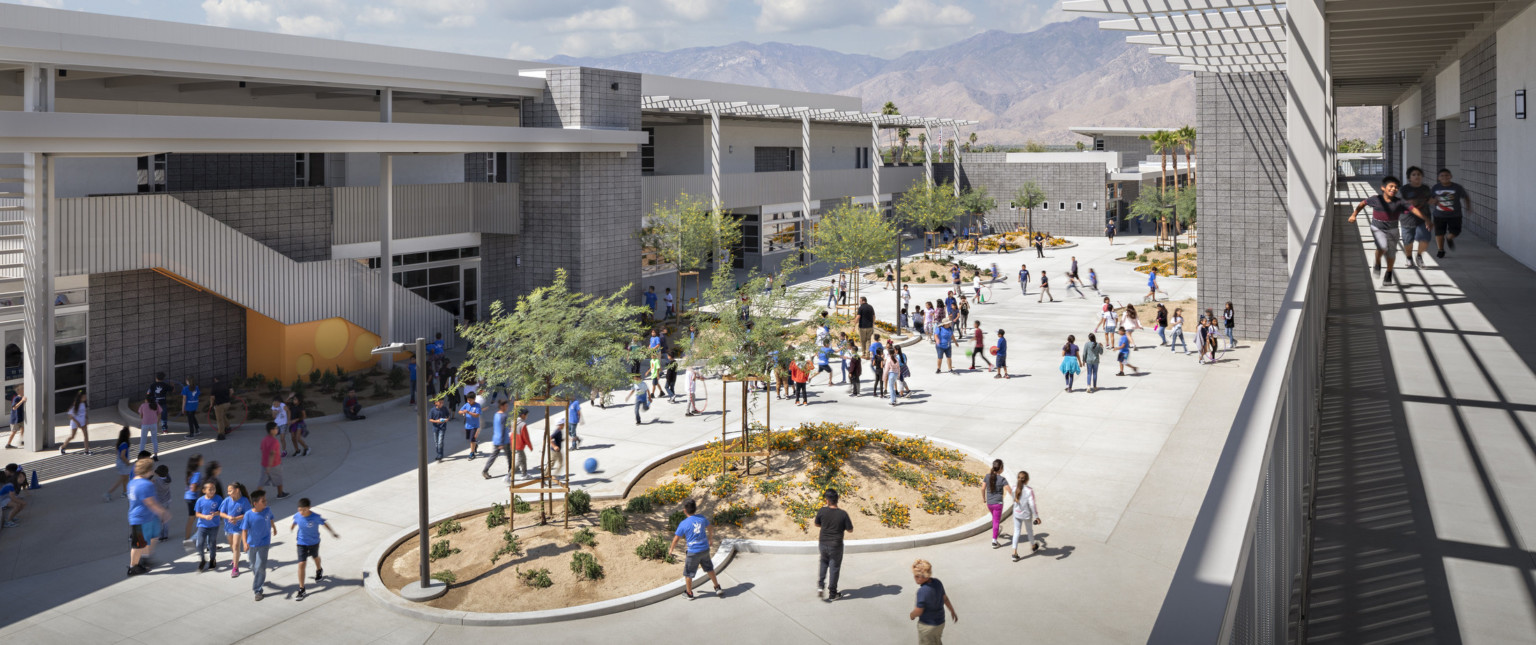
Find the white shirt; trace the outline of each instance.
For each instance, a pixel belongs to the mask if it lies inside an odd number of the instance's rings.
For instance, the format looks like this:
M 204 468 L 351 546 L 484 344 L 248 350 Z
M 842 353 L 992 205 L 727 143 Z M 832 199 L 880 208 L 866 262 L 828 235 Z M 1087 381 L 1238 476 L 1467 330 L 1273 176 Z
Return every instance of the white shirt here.
M 1026 485 L 1019 487 L 1013 510 L 1014 516 L 1019 519 L 1030 520 L 1038 516 L 1035 497 L 1032 487 Z

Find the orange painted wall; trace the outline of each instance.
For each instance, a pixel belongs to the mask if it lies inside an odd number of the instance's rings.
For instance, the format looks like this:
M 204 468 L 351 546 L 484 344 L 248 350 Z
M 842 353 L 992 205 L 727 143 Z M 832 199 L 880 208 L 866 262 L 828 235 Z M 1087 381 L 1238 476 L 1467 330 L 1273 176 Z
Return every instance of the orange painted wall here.
M 268 379 L 276 377 L 288 384 L 302 375 L 307 378 L 312 370 L 332 370 L 339 366 L 345 371 L 365 369 L 378 364 L 378 358 L 369 353 L 379 342 L 378 336 L 342 318 L 334 318 L 292 325 L 285 325 L 251 310 L 247 310 L 247 376 L 261 374 Z

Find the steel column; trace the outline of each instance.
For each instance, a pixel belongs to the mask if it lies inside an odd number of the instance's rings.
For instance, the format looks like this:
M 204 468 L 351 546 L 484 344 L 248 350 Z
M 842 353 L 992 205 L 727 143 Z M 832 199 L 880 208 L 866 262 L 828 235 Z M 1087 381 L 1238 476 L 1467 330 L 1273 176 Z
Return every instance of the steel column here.
M 872 185 L 873 199 L 872 206 L 876 211 L 880 211 L 880 197 L 881 193 L 879 169 L 883 164 L 880 148 L 879 133 L 879 122 L 871 121 L 871 153 Z
M 380 97 L 380 105 L 379 112 L 380 122 L 387 123 L 393 122 L 393 92 L 392 88 L 384 88 L 379 91 Z
M 37 453 L 51 448 L 54 410 L 54 332 L 55 299 L 51 253 L 53 245 L 51 220 L 56 202 L 52 194 L 52 158 L 42 153 L 27 153 L 23 156 L 23 256 L 24 298 L 23 309 L 24 331 L 24 393 L 28 400 L 26 412 L 26 441 L 29 449 Z
M 811 216 L 811 154 L 810 131 L 810 116 L 808 112 L 801 112 L 802 163 L 802 216 L 808 223 Z
M 712 103 L 709 107 L 710 125 L 710 170 L 711 192 L 711 211 L 719 211 L 722 206 L 720 171 L 720 117 L 719 108 Z
M 933 162 L 931 153 L 934 142 L 931 130 L 925 127 L 925 132 L 929 134 L 928 139 L 924 144 L 924 157 L 925 173 L 927 185 L 930 189 L 934 185 Z
M 380 264 L 379 275 L 380 301 L 379 346 L 392 344 L 394 299 L 392 280 L 393 269 L 391 247 L 393 223 L 393 194 L 392 155 L 385 153 L 380 155 L 380 178 L 379 182 L 380 200 L 383 206 L 380 221 Z M 392 355 L 385 354 L 380 357 L 380 366 L 387 368 L 392 365 Z
M 951 124 L 954 135 L 954 158 L 955 173 L 954 176 L 954 193 L 956 197 L 960 197 L 961 187 L 962 168 L 960 148 L 962 140 L 957 125 Z

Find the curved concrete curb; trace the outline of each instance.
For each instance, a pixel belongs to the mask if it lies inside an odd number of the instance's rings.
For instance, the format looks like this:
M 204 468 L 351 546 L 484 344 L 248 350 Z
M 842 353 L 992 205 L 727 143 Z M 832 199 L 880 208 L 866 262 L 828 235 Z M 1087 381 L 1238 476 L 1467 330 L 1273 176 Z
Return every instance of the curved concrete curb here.
M 131 428 L 137 428 L 139 419 L 137 412 L 129 408 L 129 400 L 125 398 L 118 400 L 116 408 L 121 420 Z M 409 394 L 396 399 L 365 407 L 361 411 L 365 416 L 370 413 L 378 412 L 409 404 Z M 339 413 L 306 419 L 307 423 L 326 423 L 345 420 L 344 414 Z M 205 430 L 212 429 L 216 433 L 216 424 L 211 421 L 212 410 L 199 411 L 209 418 L 209 422 L 200 424 Z M 173 421 L 167 421 L 167 427 L 186 431 L 188 426 L 185 422 Z
M 416 527 L 410 527 L 393 534 L 371 553 L 366 561 L 369 567 L 362 572 L 364 586 L 370 596 L 390 610 L 401 615 L 437 623 L 481 626 L 516 626 L 555 622 L 608 615 L 650 605 L 684 593 L 683 581 L 677 580 L 656 588 L 627 596 L 573 607 L 523 612 L 492 613 L 446 610 L 408 601 L 383 585 L 377 573 L 387 555 L 406 541 L 417 536 Z M 844 547 L 845 553 L 867 553 L 910 549 L 957 541 L 984 532 L 990 525 L 991 518 L 989 514 L 955 528 L 921 535 L 846 541 Z M 714 555 L 717 572 L 722 571 L 739 552 L 785 555 L 814 555 L 820 553 L 817 541 L 801 541 L 725 539 Z M 593 495 L 593 502 L 624 500 L 645 474 L 659 465 L 704 447 L 706 442 L 664 453 L 631 470 L 634 474 L 622 492 Z M 964 445 L 930 436 L 887 430 L 895 436 L 925 438 L 939 445 L 957 450 L 986 464 L 989 457 Z M 485 507 L 438 516 L 430 520 L 429 526 L 447 519 L 459 519 L 485 512 Z M 694 579 L 696 587 L 707 579 L 707 574 L 700 572 Z

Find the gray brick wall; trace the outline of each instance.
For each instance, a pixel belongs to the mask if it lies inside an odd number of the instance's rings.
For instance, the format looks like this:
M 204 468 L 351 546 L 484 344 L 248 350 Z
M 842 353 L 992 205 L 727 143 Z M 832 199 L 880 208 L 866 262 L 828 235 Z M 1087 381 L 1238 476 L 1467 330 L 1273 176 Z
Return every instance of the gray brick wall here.
M 241 189 L 172 193 L 178 198 L 212 217 L 296 261 L 318 261 L 331 259 L 334 209 L 331 189 L 324 187 L 296 188 Z
M 169 191 L 189 191 L 291 187 L 295 185 L 295 158 L 293 154 L 172 154 L 167 156 L 166 184 Z
M 1387 174 L 1395 174 L 1400 162 L 1401 151 L 1396 132 L 1401 129 L 1397 121 L 1397 113 L 1389 106 L 1382 107 L 1383 158 Z
M 1143 140 L 1135 136 L 1110 136 L 1104 138 L 1106 151 L 1118 151 L 1124 153 L 1123 158 L 1128 165 L 1145 158 L 1154 155 L 1150 141 Z
M 568 270 L 572 289 L 604 295 L 640 280 L 640 248 L 636 236 L 643 214 L 640 198 L 639 154 L 620 156 L 615 153 L 530 153 L 521 155 L 515 167 L 522 187 L 522 233 L 517 236 L 482 237 L 483 291 L 487 300 L 500 299 L 507 303 L 537 287 L 549 284 L 557 267 Z M 640 126 L 640 78 L 638 74 L 588 68 L 550 70 L 549 89 L 541 99 L 526 102 L 522 120 L 525 127 L 572 127 L 638 130 Z M 523 264 L 515 267 L 519 255 Z
M 1034 208 L 1033 219 L 1035 228 L 1057 235 L 1101 235 L 1106 220 L 1107 194 L 1105 168 L 1102 163 L 1027 163 L 979 162 L 962 158 L 963 187 L 984 187 L 997 203 L 997 208 L 987 214 L 988 220 L 995 223 L 1026 223 L 1030 218 L 1021 210 L 1017 215 L 1007 206 L 1014 194 L 1024 183 L 1033 181 L 1042 189 L 1050 203 L 1049 210 Z M 1083 210 L 1075 210 L 1078 202 L 1083 204 Z M 1068 210 L 1059 210 L 1064 201 Z
M 1422 141 L 1420 159 L 1416 160 L 1410 159 L 1407 165 L 1425 168 L 1426 175 L 1425 179 L 1426 183 L 1434 181 L 1434 171 L 1445 164 L 1445 141 L 1444 132 L 1436 118 L 1437 111 L 1436 82 L 1434 74 L 1429 74 L 1423 82 L 1421 96 L 1421 108 L 1422 122 L 1407 125 L 1408 131 L 1407 137 L 1419 137 Z M 1426 136 L 1423 121 L 1429 121 L 1428 133 Z M 1403 175 L 1400 180 L 1406 183 L 1409 179 Z
M 1498 183 L 1497 160 L 1497 124 L 1498 103 L 1496 95 L 1496 36 L 1489 36 L 1461 58 L 1461 113 L 1466 116 L 1469 107 L 1476 106 L 1477 128 L 1470 128 L 1465 116 L 1460 123 L 1461 159 L 1457 181 L 1467 189 L 1474 207 L 1463 223 L 1474 235 L 1497 244 Z
M 158 370 L 177 381 L 189 375 L 204 385 L 216 376 L 226 380 L 246 374 L 245 309 L 210 293 L 199 291 L 151 270 L 93 274 L 89 278 L 90 293 L 88 394 L 96 406 L 106 405 L 124 397 L 141 395 Z
M 1239 323 L 1237 333 L 1245 338 L 1262 338 L 1269 332 L 1288 281 L 1286 224 L 1286 79 L 1283 72 L 1244 74 L 1196 73 L 1200 166 L 1197 185 L 1199 265 L 1198 298 L 1200 307 L 1220 309 L 1227 300 L 1234 303 Z

